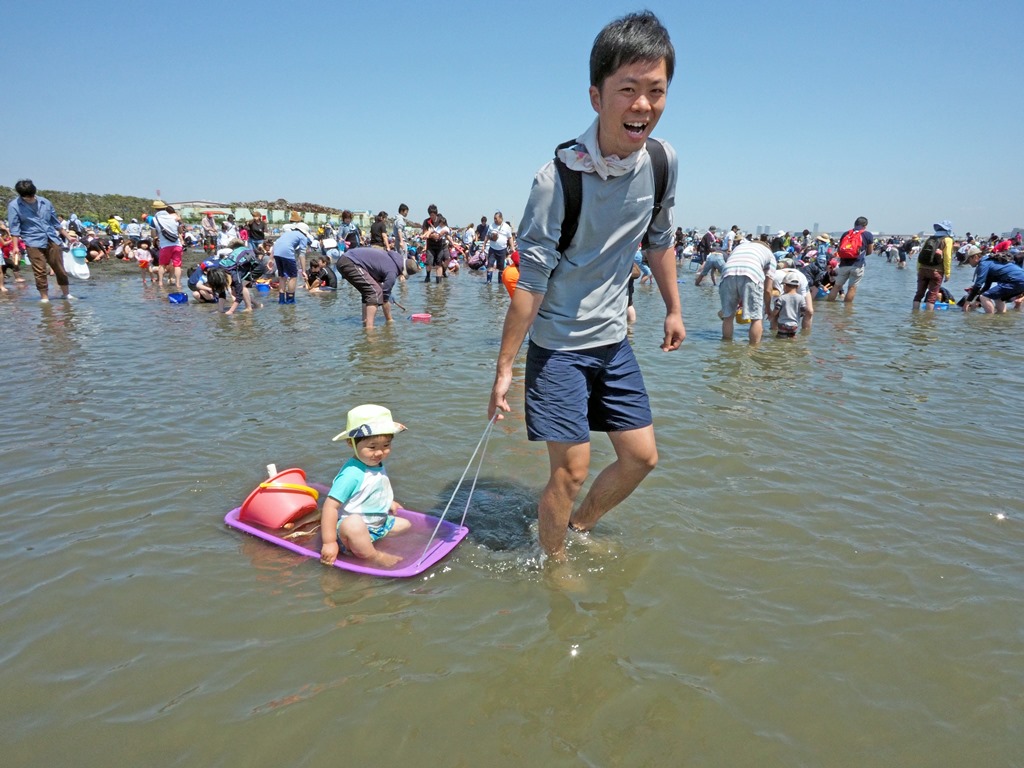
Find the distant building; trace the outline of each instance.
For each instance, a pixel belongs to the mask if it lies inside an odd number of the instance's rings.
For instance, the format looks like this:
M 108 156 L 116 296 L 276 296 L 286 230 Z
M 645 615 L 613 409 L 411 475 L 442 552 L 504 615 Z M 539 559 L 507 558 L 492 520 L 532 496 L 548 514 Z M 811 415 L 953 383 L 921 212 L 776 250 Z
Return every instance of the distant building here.
M 274 207 L 260 208 L 234 207 L 227 203 L 205 200 L 171 202 L 169 203 L 185 220 L 199 220 L 209 211 L 214 212 L 214 218 L 220 218 L 232 214 L 238 222 L 245 222 L 256 213 L 265 216 L 269 224 L 275 226 L 287 223 L 293 210 L 298 210 L 304 222 L 312 226 L 318 226 L 327 222 L 340 223 L 340 214 L 310 212 L 290 207 L 278 208 Z M 367 230 L 373 224 L 373 216 L 370 211 L 353 211 L 353 221 L 360 229 Z

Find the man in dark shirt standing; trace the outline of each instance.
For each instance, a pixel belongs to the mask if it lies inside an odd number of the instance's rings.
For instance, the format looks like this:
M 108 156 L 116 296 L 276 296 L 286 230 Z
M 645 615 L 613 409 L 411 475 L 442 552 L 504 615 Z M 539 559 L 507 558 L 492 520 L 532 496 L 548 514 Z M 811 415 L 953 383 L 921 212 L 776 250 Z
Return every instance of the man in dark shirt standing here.
M 450 259 L 447 238 L 441 231 L 444 227 L 436 205 L 432 203 L 428 208 L 428 218 L 423 221 L 421 235 L 426 239 L 426 277 L 424 282 L 430 283 L 431 272 L 433 272 L 436 283 L 441 283 L 442 274 Z
M 259 213 L 254 211 L 250 220 L 247 225 L 249 237 L 249 243 L 255 253 L 260 256 L 261 252 L 260 249 L 266 236 L 266 225 L 262 217 Z

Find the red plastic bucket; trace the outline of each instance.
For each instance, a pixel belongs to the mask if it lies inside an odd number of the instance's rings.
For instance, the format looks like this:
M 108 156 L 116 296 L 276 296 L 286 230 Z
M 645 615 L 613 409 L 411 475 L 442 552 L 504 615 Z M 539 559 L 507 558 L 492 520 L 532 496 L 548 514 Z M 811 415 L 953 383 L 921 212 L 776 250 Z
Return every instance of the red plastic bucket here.
M 283 528 L 286 524 L 307 513 L 316 510 L 319 493 L 306 484 L 306 475 L 302 469 L 292 468 L 280 472 L 261 484 L 251 492 L 242 505 L 239 514 L 239 519 L 247 523 L 256 524 L 273 529 Z

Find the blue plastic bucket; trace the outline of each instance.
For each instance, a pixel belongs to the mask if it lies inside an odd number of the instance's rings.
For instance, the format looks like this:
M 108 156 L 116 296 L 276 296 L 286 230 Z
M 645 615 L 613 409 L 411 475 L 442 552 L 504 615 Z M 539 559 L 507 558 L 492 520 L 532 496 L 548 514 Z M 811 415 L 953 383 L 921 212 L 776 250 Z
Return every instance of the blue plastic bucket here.
M 188 301 L 188 295 L 184 293 L 177 292 L 168 294 L 168 299 L 171 304 L 186 304 Z
M 256 286 L 257 291 L 263 293 L 268 292 L 272 289 L 269 284 L 262 283 L 258 283 Z

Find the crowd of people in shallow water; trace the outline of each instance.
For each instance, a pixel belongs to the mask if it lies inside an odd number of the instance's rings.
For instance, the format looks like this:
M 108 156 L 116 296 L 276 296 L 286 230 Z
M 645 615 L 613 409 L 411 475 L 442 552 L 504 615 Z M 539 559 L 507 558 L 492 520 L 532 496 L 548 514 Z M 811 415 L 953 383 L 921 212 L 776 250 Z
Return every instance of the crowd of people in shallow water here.
M 451 227 L 433 204 L 422 224 L 407 221 L 408 207 L 402 204 L 396 217 L 379 211 L 367 233 L 354 224 L 350 210 L 312 230 L 297 211 L 279 228 L 271 229 L 265 217 L 257 214 L 241 222 L 232 215 L 207 214 L 199 224 L 186 224 L 170 205 L 156 200 L 152 209 L 127 222 L 115 214 L 103 222 L 83 221 L 74 213 L 56 218 L 63 255 L 84 257 L 87 264 L 115 260 L 137 264 L 142 284 L 163 285 L 200 303 L 225 303 L 229 314 L 262 306 L 253 296 L 276 290 L 279 304 L 294 303 L 296 289 L 312 293 L 333 293 L 343 279 L 361 293 L 364 324 L 372 327 L 377 309 L 389 320 L 394 284 L 422 274 L 427 282 L 439 283 L 463 269 L 486 273 L 486 281 L 503 284 L 511 296 L 519 274 L 514 230 L 499 212 L 463 228 Z M 866 258 L 872 253 L 903 270 L 916 261 L 918 284 L 912 307 L 928 309 L 956 305 L 966 311 L 977 307 L 991 314 L 1024 307 L 1024 250 L 1020 231 L 1009 237 L 995 235 L 954 237 L 951 222 L 936 222 L 932 236 L 891 236 L 877 242 L 862 216 L 839 238 L 827 233 L 781 231 L 754 236 L 735 225 L 723 233 L 714 225 L 704 231 L 676 229 L 676 262 L 694 272 L 697 286 L 708 280 L 719 288 L 724 338 L 731 338 L 733 321 L 750 326 L 750 341 L 759 342 L 763 320 L 781 337 L 811 331 L 814 299 L 854 301 Z M 5 280 L 24 284 L 20 266 L 30 264 L 28 244 L 11 232 L 12 200 L 7 224 L 0 223 L 3 269 L 0 290 L 8 292 Z M 946 287 L 954 265 L 974 268 L 972 282 L 958 297 Z M 629 318 L 636 319 L 631 300 L 634 282 L 654 281 L 642 252 L 637 252 L 630 282 Z M 50 259 L 43 277 L 55 276 L 63 289 L 68 283 Z M 46 297 L 45 282 L 33 264 L 37 288 Z M 183 253 L 203 255 L 186 268 Z

